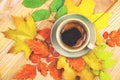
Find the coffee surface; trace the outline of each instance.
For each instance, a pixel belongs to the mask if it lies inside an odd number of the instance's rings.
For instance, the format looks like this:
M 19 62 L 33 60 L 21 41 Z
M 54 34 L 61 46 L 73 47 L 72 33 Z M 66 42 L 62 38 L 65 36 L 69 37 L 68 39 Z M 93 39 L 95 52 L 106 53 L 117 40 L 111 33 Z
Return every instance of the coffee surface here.
M 84 26 L 77 22 L 70 22 L 66 24 L 65 24 L 61 32 L 61 39 L 65 46 L 69 47 L 70 48 L 77 48 L 81 46 L 85 43 L 86 38 L 87 38 L 85 29 L 82 27 Z
M 71 29 L 66 31 L 61 34 L 62 39 L 65 44 L 69 46 L 74 46 L 79 38 L 81 38 L 81 34 L 77 28 L 71 28 Z

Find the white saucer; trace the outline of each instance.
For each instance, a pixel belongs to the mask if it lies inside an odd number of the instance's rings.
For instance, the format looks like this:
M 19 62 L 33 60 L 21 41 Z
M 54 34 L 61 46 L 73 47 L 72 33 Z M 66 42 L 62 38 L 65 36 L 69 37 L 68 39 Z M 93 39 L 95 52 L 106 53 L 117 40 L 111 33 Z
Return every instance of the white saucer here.
M 86 46 L 83 50 L 76 52 L 70 52 L 65 50 L 61 47 L 60 46 L 57 41 L 56 36 L 56 32 L 59 25 L 65 20 L 70 18 L 74 18 L 82 20 L 84 23 L 87 23 L 85 24 L 89 26 L 90 33 L 90 37 L 91 35 L 89 43 L 95 44 L 96 38 L 96 34 L 93 24 L 85 17 L 81 15 L 77 14 L 68 14 L 58 19 L 53 26 L 52 30 L 51 35 L 52 44 L 56 51 L 60 54 L 66 57 L 77 58 L 75 57 L 80 57 L 86 54 L 87 54 L 88 50 L 89 51 L 91 50 L 87 47 Z

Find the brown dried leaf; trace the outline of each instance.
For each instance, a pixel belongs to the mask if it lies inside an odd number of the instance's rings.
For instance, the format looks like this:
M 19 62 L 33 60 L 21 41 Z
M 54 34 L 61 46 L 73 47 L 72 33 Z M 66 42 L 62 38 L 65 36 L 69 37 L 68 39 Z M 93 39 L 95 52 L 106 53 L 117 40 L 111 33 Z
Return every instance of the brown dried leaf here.
M 106 10 L 113 4 L 112 0 L 95 0 L 96 4 L 95 11 L 95 13 L 107 11 Z
M 73 1 L 76 6 L 79 6 L 82 0 L 73 0 Z

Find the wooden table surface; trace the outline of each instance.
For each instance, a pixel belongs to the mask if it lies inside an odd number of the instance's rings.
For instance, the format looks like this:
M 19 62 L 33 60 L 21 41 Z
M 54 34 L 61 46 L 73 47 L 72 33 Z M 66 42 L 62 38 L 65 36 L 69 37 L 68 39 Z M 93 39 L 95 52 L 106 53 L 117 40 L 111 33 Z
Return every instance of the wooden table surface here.
M 0 47 L 0 73 L 0 78 L 2 77 L 3 79 L 1 80 L 10 80 L 11 76 L 13 76 L 13 75 L 23 64 L 27 63 L 27 60 L 25 58 L 23 53 L 20 53 L 16 55 L 8 54 L 7 53 L 10 48 L 12 44 L 10 44 L 11 40 L 6 38 L 3 40 L 6 40 L 6 43 L 1 44 L 0 45 L 1 46 L 2 45 L 4 44 L 4 48 L 3 49 Z M 1 32 L 2 32 L 8 29 L 8 27 L 10 28 L 14 28 L 13 23 L 12 25 L 12 21 L 10 21 L 10 15 L 19 16 L 25 16 L 29 13 L 31 13 L 35 11 L 36 10 L 45 8 L 43 9 L 49 9 L 49 6 L 52 1 L 53 0 L 50 0 L 42 6 L 40 8 L 36 9 L 30 9 L 26 8 L 21 5 L 22 0 L 17 0 L 17 2 L 15 3 L 10 3 L 12 4 L 8 6 L 9 2 L 12 1 L 16 1 L 14 0 L 4 0 L 4 4 L 5 2 L 6 4 L 2 5 L 1 4 L 2 8 L 0 6 L 0 17 L 4 17 L 3 16 L 7 19 L 2 21 L 0 19 L 0 31 Z M 115 30 L 119 28 L 120 28 L 120 0 L 118 0 L 116 4 L 115 2 L 115 5 L 109 10 L 112 14 L 109 20 L 109 26 L 101 31 L 100 32 L 101 36 L 102 35 L 104 31 L 108 31 L 109 32 L 113 30 Z M 114 55 L 113 57 L 118 61 L 116 65 L 113 67 L 107 70 L 111 76 L 112 78 L 112 80 L 120 80 L 120 47 L 116 47 L 114 48 L 108 47 L 107 49 L 115 54 Z M 49 75 L 45 78 L 38 73 L 35 79 L 33 80 L 52 80 L 52 79 Z M 6 48 L 4 52 L 4 49 L 8 44 L 7 49 Z M 50 19 L 53 18 L 52 15 Z M 42 25 L 42 22 L 38 22 L 41 23 Z M 14 70 L 12 69 L 17 68 Z M 0 35 L 2 35 L 1 33 L 0 33 Z M 95 0 L 97 1 L 99 0 Z M 3 6 L 5 5 L 5 7 Z M 9 8 L 6 8 L 7 7 Z M 36 24 L 37 26 L 37 23 Z M 0 38 L 2 39 L 1 37 Z

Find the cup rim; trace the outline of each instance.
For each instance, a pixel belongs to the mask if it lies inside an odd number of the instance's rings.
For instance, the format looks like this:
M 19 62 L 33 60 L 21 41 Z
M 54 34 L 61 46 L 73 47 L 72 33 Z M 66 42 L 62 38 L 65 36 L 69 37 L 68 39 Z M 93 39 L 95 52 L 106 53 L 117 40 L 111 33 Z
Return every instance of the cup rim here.
M 50 34 L 51 38 L 51 42 L 54 48 L 57 52 L 63 56 L 67 57 L 74 58 L 80 57 L 86 54 L 87 54 L 88 50 L 89 51 L 91 50 L 87 47 L 86 46 L 83 50 L 76 52 L 71 52 L 67 51 L 60 47 L 60 46 L 57 41 L 56 34 L 56 30 L 57 28 L 60 24 L 61 23 L 66 19 L 73 18 L 79 19 L 85 22 L 89 27 L 88 27 L 90 30 L 90 37 L 91 35 L 90 39 L 90 43 L 95 44 L 96 40 L 96 33 L 95 29 L 93 25 L 90 21 L 91 20 L 87 20 L 89 19 L 83 16 L 84 15 L 76 14 L 68 14 L 66 15 L 65 15 L 58 19 L 54 24 L 51 30 L 51 36 Z
M 71 19 L 67 19 L 60 24 L 57 29 L 56 34 L 56 38 L 59 45 L 64 49 L 70 52 L 77 52 L 85 48 L 89 42 L 90 38 L 90 32 L 88 26 L 89 25 L 84 24 L 86 23 L 82 21 L 82 20 L 74 18 L 69 18 Z M 62 28 L 63 28 L 66 23 L 71 22 L 71 21 L 75 21 L 81 23 L 83 25 L 84 25 L 85 28 L 87 33 L 87 39 L 85 41 L 84 45 L 82 45 L 82 46 L 75 49 L 70 49 L 66 47 L 62 44 L 62 41 L 60 37 L 60 32 Z

